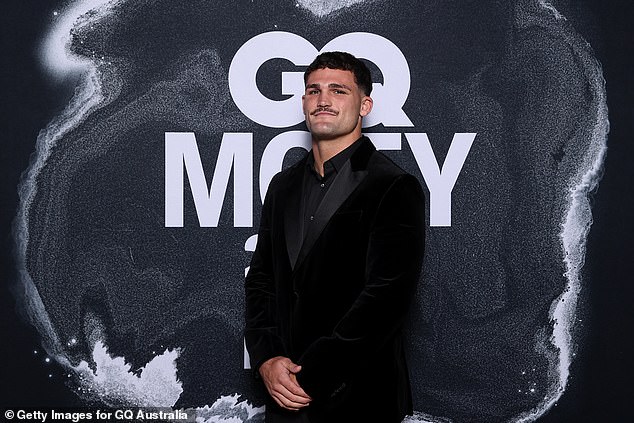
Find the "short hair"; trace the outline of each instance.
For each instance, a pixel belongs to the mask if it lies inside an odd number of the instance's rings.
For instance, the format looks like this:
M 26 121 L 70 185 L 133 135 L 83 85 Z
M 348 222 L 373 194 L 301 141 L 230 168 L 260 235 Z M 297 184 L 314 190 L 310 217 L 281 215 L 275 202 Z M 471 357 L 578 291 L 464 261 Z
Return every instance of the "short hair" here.
M 310 74 L 315 70 L 328 68 L 331 69 L 351 71 L 353 73 L 357 86 L 363 91 L 365 95 L 370 96 L 372 89 L 372 80 L 370 71 L 364 62 L 347 52 L 333 51 L 335 52 L 325 52 L 318 55 L 313 62 L 309 65 L 304 74 L 304 82 L 306 83 Z

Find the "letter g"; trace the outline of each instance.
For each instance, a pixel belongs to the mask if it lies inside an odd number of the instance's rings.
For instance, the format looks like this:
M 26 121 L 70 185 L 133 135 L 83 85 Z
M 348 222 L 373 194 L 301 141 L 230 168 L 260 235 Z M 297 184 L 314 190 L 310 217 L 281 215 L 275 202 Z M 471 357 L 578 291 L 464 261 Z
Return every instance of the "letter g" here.
M 284 58 L 289 60 L 297 66 L 308 66 L 317 54 L 315 47 L 303 38 L 290 32 L 274 32 L 260 34 L 247 41 L 236 53 L 229 68 L 229 88 L 234 101 L 243 114 L 256 123 L 273 128 L 282 128 L 296 125 L 304 120 L 301 104 L 301 94 L 304 90 L 303 76 L 302 72 L 282 72 L 282 94 L 289 94 L 293 97 L 280 101 L 272 100 L 262 95 L 256 84 L 256 74 L 261 65 L 272 58 Z

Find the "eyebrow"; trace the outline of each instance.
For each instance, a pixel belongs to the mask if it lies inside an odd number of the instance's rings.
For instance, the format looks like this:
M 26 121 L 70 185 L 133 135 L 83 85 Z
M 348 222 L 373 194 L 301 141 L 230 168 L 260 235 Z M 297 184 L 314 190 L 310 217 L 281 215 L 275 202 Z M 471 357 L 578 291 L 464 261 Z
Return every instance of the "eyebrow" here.
M 343 88 L 352 91 L 352 89 L 348 86 L 344 84 L 333 83 L 329 83 L 331 84 L 328 84 L 328 88 Z M 306 89 L 314 88 L 321 89 L 321 85 L 318 83 L 314 83 L 312 84 L 306 85 Z

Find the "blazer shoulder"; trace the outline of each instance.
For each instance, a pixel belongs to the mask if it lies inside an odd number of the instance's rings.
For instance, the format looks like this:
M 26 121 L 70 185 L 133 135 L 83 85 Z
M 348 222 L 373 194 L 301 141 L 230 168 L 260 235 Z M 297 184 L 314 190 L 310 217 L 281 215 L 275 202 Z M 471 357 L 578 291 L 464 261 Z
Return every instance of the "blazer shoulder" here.
M 399 192 L 406 197 L 411 198 L 421 198 L 424 203 L 425 195 L 421 183 L 417 177 L 408 172 L 392 161 L 389 157 L 378 151 L 376 151 L 369 160 L 368 167 L 369 176 L 368 183 L 378 192 L 383 192 L 386 196 L 388 192 Z
M 285 187 L 290 183 L 295 181 L 303 175 L 302 170 L 305 163 L 305 157 L 287 168 L 282 170 L 274 175 L 269 184 L 267 191 L 267 195 L 272 194 Z
M 413 175 L 403 169 L 384 154 L 379 151 L 375 151 L 371 157 L 368 164 L 368 170 L 377 172 L 386 176 L 395 178 L 408 175 L 414 177 Z

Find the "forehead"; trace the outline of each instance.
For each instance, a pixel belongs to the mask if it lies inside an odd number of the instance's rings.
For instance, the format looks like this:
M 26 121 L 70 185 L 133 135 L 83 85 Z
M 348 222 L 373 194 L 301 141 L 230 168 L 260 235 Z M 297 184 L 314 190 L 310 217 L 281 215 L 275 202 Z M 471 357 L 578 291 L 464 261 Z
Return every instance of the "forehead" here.
M 355 78 L 352 71 L 337 69 L 324 68 L 322 69 L 318 69 L 310 73 L 307 79 L 306 85 L 317 84 L 323 85 L 336 84 L 346 85 L 352 88 L 356 88 Z

